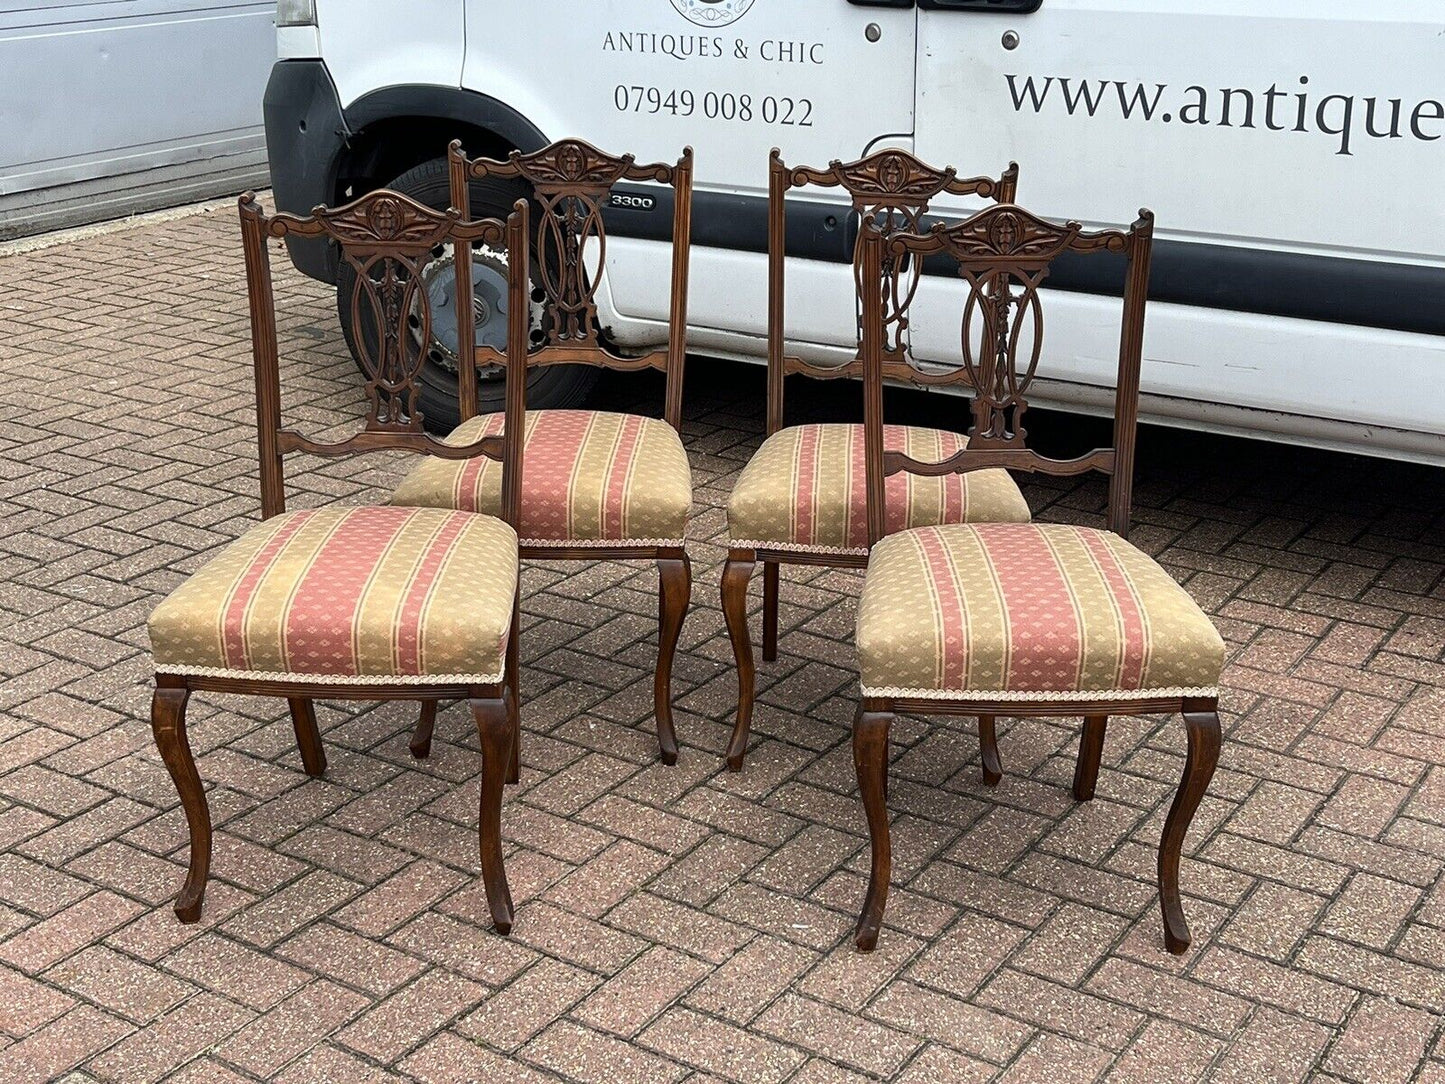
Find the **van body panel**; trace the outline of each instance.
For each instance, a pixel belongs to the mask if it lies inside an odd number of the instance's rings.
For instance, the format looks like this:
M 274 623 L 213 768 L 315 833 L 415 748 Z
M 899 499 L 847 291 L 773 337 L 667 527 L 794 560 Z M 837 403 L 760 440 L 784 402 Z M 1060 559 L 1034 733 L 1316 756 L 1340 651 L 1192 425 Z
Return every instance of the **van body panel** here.
M 686 143 L 696 149 L 690 345 L 755 360 L 765 354 L 767 150 L 777 145 L 788 163 L 820 166 L 892 144 L 967 174 L 998 174 L 1011 159 L 1021 163 L 1020 201 L 1037 212 L 1098 225 L 1126 223 L 1145 204 L 1159 217 L 1143 376 L 1144 419 L 1445 464 L 1445 204 L 1436 192 L 1445 162 L 1445 16 L 1431 0 L 1383 0 L 1347 6 L 1295 0 L 1185 0 L 1042 0 L 1032 12 L 991 12 L 904 0 L 603 0 L 587 5 L 538 0 L 522 16 L 500 0 L 425 0 L 402 24 L 373 0 L 320 0 L 319 47 L 344 108 L 383 101 L 380 90 L 417 103 L 449 85 L 478 94 L 475 126 L 492 132 L 496 108 L 546 139 L 575 136 L 646 159 L 673 160 Z M 790 196 L 786 315 L 790 349 L 819 360 L 845 360 L 856 347 L 856 314 L 849 260 L 858 222 L 836 193 L 807 188 Z M 1100 410 L 1116 375 L 1118 285 L 1083 262 L 1060 267 L 1050 286 L 1039 403 Z M 643 346 L 665 339 L 670 200 L 655 188 L 655 203 L 608 209 L 608 272 L 597 298 L 603 319 L 621 344 Z M 957 283 L 931 266 L 915 302 L 912 346 L 922 362 L 957 361 Z M 782 100 L 807 101 L 809 123 L 782 123 Z M 979 206 L 936 202 L 944 214 Z
M 1116 221 L 1146 203 L 1158 214 L 1158 236 L 1445 266 L 1445 201 L 1427 196 L 1424 185 L 1439 182 L 1445 162 L 1445 13 L 1431 3 L 1384 0 L 1367 4 L 1325 4 L 1315 0 L 1274 0 L 1267 5 L 1208 0 L 1174 4 L 1133 0 L 1049 0 L 1028 16 L 933 10 L 919 12 L 917 150 L 927 160 L 956 155 L 962 147 L 987 147 L 1025 164 L 1020 193 L 1040 213 L 1098 223 Z M 1001 44 L 1008 30 L 1019 36 L 1014 50 Z M 1029 162 L 1050 162 L 1053 168 L 1028 171 Z
M 377 88 L 410 84 L 460 87 L 465 44 L 464 12 L 460 0 L 407 0 L 405 4 L 389 0 L 316 0 L 318 40 L 343 108 Z M 508 13 L 508 21 L 518 21 L 515 6 Z
M 861 7 L 839 0 L 782 3 L 772 0 L 593 0 L 580 9 L 574 0 L 531 0 L 524 18 L 505 0 L 465 0 L 468 35 L 464 85 L 510 103 L 555 137 L 578 136 L 605 148 L 625 147 L 641 160 L 675 160 L 685 145 L 696 145 L 696 186 L 728 192 L 766 194 L 768 150 L 781 147 L 785 160 L 823 165 L 833 158 L 857 157 L 879 133 L 910 133 L 913 127 L 915 10 Z M 878 41 L 869 41 L 868 26 L 877 26 Z

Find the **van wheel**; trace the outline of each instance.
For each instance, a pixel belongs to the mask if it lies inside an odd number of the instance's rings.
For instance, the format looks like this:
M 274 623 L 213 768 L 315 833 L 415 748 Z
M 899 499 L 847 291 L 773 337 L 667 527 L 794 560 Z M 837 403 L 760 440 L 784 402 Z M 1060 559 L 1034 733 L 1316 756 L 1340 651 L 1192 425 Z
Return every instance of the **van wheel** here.
M 453 260 L 448 252 L 431 261 L 423 273 L 432 306 L 433 328 L 425 362 L 419 377 L 419 398 L 426 428 L 439 434 L 451 431 L 460 423 L 456 325 L 451 300 L 455 295 Z M 479 245 L 474 249 L 473 276 L 477 311 L 475 325 L 476 343 L 505 350 L 507 331 L 506 253 Z M 562 409 L 580 406 L 597 380 L 596 370 L 587 366 L 552 365 L 533 370 L 528 376 L 527 401 L 529 409 Z M 425 162 L 394 179 L 386 187 L 407 195 L 430 208 L 446 209 L 450 203 L 447 159 L 441 158 Z M 528 196 L 526 185 L 499 179 L 487 178 L 471 182 L 470 193 L 471 216 L 505 218 L 518 198 Z M 365 371 L 354 333 L 352 303 L 356 271 L 343 259 L 337 277 L 337 304 L 342 333 L 360 370 Z M 492 365 L 478 372 L 478 412 L 498 412 L 504 408 L 504 372 Z M 541 292 L 534 259 L 532 327 L 535 340 L 542 321 Z M 375 325 L 367 311 L 359 321 L 368 346 L 377 343 Z

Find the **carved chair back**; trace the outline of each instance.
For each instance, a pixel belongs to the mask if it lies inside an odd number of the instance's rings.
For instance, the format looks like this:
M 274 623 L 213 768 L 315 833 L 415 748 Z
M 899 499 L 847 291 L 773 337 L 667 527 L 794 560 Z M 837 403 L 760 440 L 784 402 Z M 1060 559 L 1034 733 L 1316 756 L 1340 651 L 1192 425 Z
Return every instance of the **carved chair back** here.
M 920 232 L 931 201 L 943 193 L 1012 202 L 1016 194 L 1019 167 L 1013 162 L 998 179 L 985 177 L 959 178 L 953 168 L 936 169 L 903 150 L 883 150 L 847 164 L 835 159 L 826 169 L 785 166 L 776 147 L 770 154 L 769 216 L 768 401 L 768 435 L 783 427 L 785 376 L 798 372 L 819 379 L 861 375 L 862 353 L 843 366 L 817 366 L 785 353 L 785 311 L 786 207 L 789 190 L 809 186 L 844 188 L 862 225 L 870 224 L 885 235 L 898 231 Z M 909 308 L 919 284 L 918 261 L 884 252 L 881 265 L 883 291 L 887 304 L 882 326 L 885 373 L 891 379 L 927 386 L 966 382 L 966 374 L 956 370 L 924 371 L 913 364 L 909 350 Z M 862 299 L 861 231 L 854 252 L 855 296 Z M 856 314 L 861 332 L 862 308 Z
M 1015 205 L 992 206 L 956 224 L 937 224 L 928 233 L 885 233 L 865 222 L 861 242 L 863 328 L 861 336 L 865 393 L 865 460 L 870 543 L 884 535 L 884 479 L 901 471 L 932 476 L 996 467 L 1069 476 L 1095 469 L 1110 476 L 1108 527 L 1124 537 L 1129 525 L 1143 332 L 1154 218 L 1146 209 L 1128 229 L 1085 230 L 1076 222 L 1048 222 Z M 1122 255 L 1126 260 L 1112 445 L 1066 461 L 1043 456 L 1027 446 L 1027 396 L 1042 356 L 1044 324 L 1040 289 L 1057 259 L 1067 253 Z M 884 451 L 882 391 L 888 357 L 884 345 L 884 326 L 890 301 L 883 273 L 886 259 L 920 261 L 931 256 L 945 257 L 957 267 L 965 292 L 960 325 L 961 367 L 974 391 L 967 447 L 940 463 L 920 462 L 899 451 Z
M 531 331 L 528 366 L 576 362 L 621 370 L 653 368 L 663 371 L 666 379 L 664 419 L 675 428 L 680 428 L 686 337 L 693 161 L 691 146 L 675 164 L 637 164 L 633 155 L 612 156 L 579 139 L 564 139 L 527 155 L 514 150 L 506 161 L 466 158 L 459 140 L 449 146 L 451 203 L 466 216 L 469 212 L 468 180 L 486 178 L 519 178 L 532 188 L 535 221 L 533 257 L 542 311 L 541 326 Z M 606 270 L 607 234 L 602 213 L 616 185 L 627 180 L 666 184 L 673 189 L 672 257 L 667 347 L 634 357 L 620 357 L 602 342 L 595 297 Z M 490 347 L 478 347 L 475 356 L 490 364 L 496 352 Z M 458 275 L 470 274 L 470 252 L 464 265 L 459 258 Z M 471 414 L 463 401 L 463 419 L 475 413 L 474 390 Z
M 509 218 L 467 221 L 459 211 L 434 211 L 403 195 L 382 188 L 339 208 L 316 207 L 308 217 L 285 213 L 265 214 L 253 192 L 242 195 L 239 206 L 247 275 L 255 373 L 263 518 L 274 516 L 285 509 L 283 457 L 292 451 L 332 457 L 382 450 L 403 450 L 458 459 L 481 455 L 503 462 L 503 517 L 515 527 L 520 504 L 521 440 L 523 414 L 528 321 L 527 203 L 519 200 Z M 283 425 L 275 299 L 268 241 L 288 237 L 327 238 L 337 245 L 341 258 L 355 270 L 353 339 L 362 355 L 368 408 L 362 429 L 342 441 L 319 442 Z M 508 247 L 522 254 L 509 268 L 509 347 L 499 361 L 506 366 L 506 433 L 458 446 L 443 444 L 424 431 L 419 379 L 431 334 L 433 305 L 423 276 L 427 265 L 451 248 L 456 258 L 474 243 Z M 473 337 L 471 276 L 457 276 L 456 311 L 462 342 Z M 461 387 L 475 389 L 474 358 L 463 350 L 459 366 Z

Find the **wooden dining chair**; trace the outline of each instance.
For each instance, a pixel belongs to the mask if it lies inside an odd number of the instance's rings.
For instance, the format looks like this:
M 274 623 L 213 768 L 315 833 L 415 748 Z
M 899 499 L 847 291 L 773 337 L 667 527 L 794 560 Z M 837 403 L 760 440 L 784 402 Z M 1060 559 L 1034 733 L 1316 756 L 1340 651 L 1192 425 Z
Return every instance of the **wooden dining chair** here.
M 426 266 L 449 248 L 469 252 L 471 244 L 508 245 L 525 254 L 528 206 L 520 200 L 509 220 L 466 221 L 457 211 L 438 212 L 394 192 L 380 189 L 336 210 L 319 207 L 308 216 L 265 213 L 252 193 L 240 197 L 256 384 L 262 520 L 175 588 L 156 608 L 147 623 L 156 670 L 151 722 L 156 744 L 179 793 L 190 831 L 189 870 L 174 910 L 182 922 L 198 921 L 210 866 L 211 824 L 208 804 L 187 737 L 186 706 L 196 690 L 287 698 L 305 773 L 323 775 L 326 765 L 312 699 L 469 701 L 484 752 L 479 821 L 481 863 L 488 901 L 497 930 L 509 932 L 513 910 L 502 861 L 500 806 L 513 737 L 508 649 L 518 590 L 517 516 L 521 482 L 520 430 L 528 287 L 526 255 L 513 264 L 507 303 L 512 316 L 506 357 L 506 411 L 518 424 L 463 444 L 443 444 L 427 434 L 417 405 L 418 381 L 433 314 L 424 279 Z M 356 271 L 356 341 L 363 344 L 368 410 L 361 430 L 340 441 L 319 441 L 283 425 L 276 313 L 267 242 L 286 238 L 325 238 Z M 496 515 L 384 506 L 312 508 L 286 512 L 283 457 L 293 451 L 329 458 L 381 450 L 403 450 L 448 459 L 479 455 L 500 463 L 506 492 Z M 471 318 L 470 278 L 458 277 L 456 304 L 466 332 Z M 462 359 L 462 388 L 476 385 L 470 357 Z
M 747 589 L 757 563 L 763 563 L 763 660 L 777 658 L 779 582 L 781 564 L 861 568 L 867 564 L 868 541 L 861 424 L 784 425 L 784 378 L 795 373 L 822 379 L 861 376 L 861 354 L 846 364 L 830 366 L 809 363 L 786 352 L 785 319 L 786 206 L 789 190 L 807 186 L 840 187 L 850 196 L 852 212 L 884 232 L 920 229 L 932 201 L 943 194 L 1011 201 L 1016 193 L 1018 169 L 1012 162 L 1000 178 L 958 178 L 953 168 L 937 169 L 900 150 L 884 150 L 847 164 L 835 160 L 827 169 L 786 166 L 775 148 L 770 156 L 767 438 L 739 475 L 727 507 L 729 550 L 721 581 L 721 601 L 737 665 L 739 700 L 726 762 L 733 771 L 742 769 L 754 703 L 755 667 L 747 614 Z M 893 528 L 948 522 L 1028 521 L 1030 507 L 1006 471 L 998 469 L 967 476 L 891 479 L 885 490 L 887 517 Z M 967 386 L 965 370 L 916 365 L 909 349 L 910 307 L 919 283 L 918 262 L 884 258 L 881 274 L 887 309 L 882 328 L 885 375 L 891 380 L 923 387 Z M 915 426 L 888 426 L 884 435 L 889 447 L 917 456 L 940 459 L 964 447 L 962 434 Z M 1001 772 L 989 719 L 980 726 L 985 778 L 996 783 Z M 855 246 L 855 281 L 862 272 Z
M 896 712 L 974 716 L 1082 716 L 1084 723 L 1073 788 L 1077 800 L 1093 798 L 1108 715 L 1182 713 L 1189 754 L 1158 850 L 1158 876 L 1167 948 L 1181 954 L 1191 941 L 1179 893 L 1179 862 L 1186 830 L 1214 772 L 1220 746 L 1217 698 L 1225 645 L 1194 599 L 1151 558 L 1127 542 L 1153 215 L 1145 210 L 1128 230 L 1085 231 L 1078 223 L 1047 222 L 1014 205 L 991 207 L 956 225 L 888 236 L 868 227 L 862 241 L 867 505 L 871 551 L 856 623 L 862 699 L 854 721 L 854 759 L 872 844 L 871 879 L 855 939 L 864 952 L 876 945 L 889 887 L 891 852 L 886 798 L 889 733 Z M 1072 459 L 1047 458 L 1027 446 L 1027 396 L 1043 353 L 1042 285 L 1058 258 L 1122 255 L 1125 272 L 1112 444 Z M 887 447 L 884 439 L 882 326 L 888 310 L 881 277 L 886 260 L 937 258 L 955 265 L 962 281 L 961 360 L 975 390 L 968 446 L 936 462 Z M 884 479 L 903 473 L 932 477 L 999 467 L 1059 476 L 1098 471 L 1109 477 L 1107 529 L 1036 523 L 953 524 L 891 531 L 885 508 Z
M 620 370 L 659 369 L 666 375 L 663 419 L 591 410 L 527 410 L 519 531 L 522 557 L 535 560 L 645 559 L 657 562 L 659 573 L 659 650 L 654 685 L 655 718 L 662 762 L 676 763 L 677 749 L 670 690 L 673 662 L 691 591 L 691 571 L 683 540 L 693 501 L 690 468 L 680 435 L 685 347 L 693 162 L 690 147 L 675 164 L 636 165 L 632 155 L 611 156 L 580 140 L 566 139 L 527 155 L 516 151 L 505 161 L 466 158 L 458 140 L 449 146 L 452 203 L 467 214 L 469 180 L 485 178 L 519 179 L 531 187 L 535 215 L 533 300 L 539 302 L 542 317 L 531 333 L 527 367 L 580 363 Z M 602 215 L 615 185 L 628 180 L 671 186 L 673 202 L 670 306 L 667 345 L 627 357 L 605 343 L 597 317 L 596 293 L 605 276 L 607 235 Z M 392 496 L 393 505 L 496 512 L 501 496 L 502 473 L 487 459 L 431 459 L 412 470 Z M 449 445 L 467 444 L 502 430 L 502 416 L 475 416 L 474 402 L 461 425 L 445 438 Z M 412 750 L 423 757 L 429 747 L 434 713 L 423 712 Z M 472 355 L 479 366 L 497 361 L 496 350 L 479 344 Z

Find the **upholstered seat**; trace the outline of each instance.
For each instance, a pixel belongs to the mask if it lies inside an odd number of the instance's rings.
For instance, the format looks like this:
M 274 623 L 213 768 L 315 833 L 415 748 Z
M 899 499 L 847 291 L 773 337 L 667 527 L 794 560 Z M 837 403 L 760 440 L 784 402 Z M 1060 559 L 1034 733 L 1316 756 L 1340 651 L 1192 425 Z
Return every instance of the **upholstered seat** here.
M 636 415 L 579 410 L 528 411 L 523 458 L 521 528 L 522 544 L 531 546 L 618 545 L 682 546 L 693 494 L 688 460 L 677 430 L 661 420 Z M 501 506 L 501 464 L 481 457 L 464 460 L 429 459 L 414 467 L 392 496 L 391 504 L 494 513 Z M 463 444 L 502 431 L 502 415 L 493 413 L 466 421 L 446 438 L 446 443 Z
M 812 424 L 785 428 L 768 437 L 743 470 L 728 502 L 729 541 L 732 547 L 827 553 L 867 554 L 868 542 L 864 460 L 864 427 L 860 424 Z M 932 477 L 901 473 L 888 477 L 885 488 L 887 531 L 945 523 L 980 522 L 1028 522 L 1031 510 L 1007 471 L 997 468 Z M 889 425 L 884 427 L 884 448 L 904 452 L 913 458 L 934 463 L 949 457 L 967 445 L 961 434 L 927 428 Z
M 863 696 L 1009 701 L 1146 699 L 1215 696 L 1225 654 L 1221 636 L 1188 593 L 1148 556 L 1112 532 L 1061 524 L 976 524 L 921 528 L 888 536 L 872 548 L 856 629 Z
M 237 678 L 305 680 L 387 684 L 500 683 L 518 575 L 517 538 L 503 520 L 461 512 L 381 507 L 295 511 L 269 518 L 232 543 L 163 600 L 150 617 L 149 628 L 156 668 L 160 673 Z

